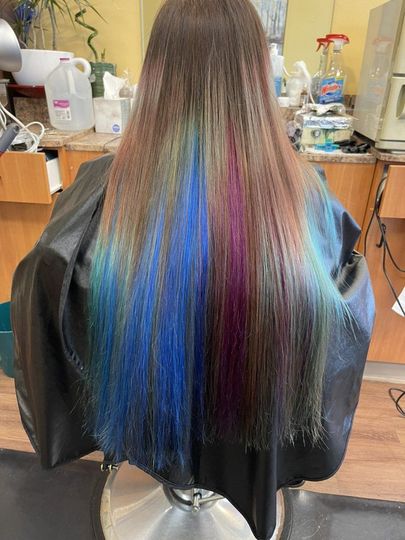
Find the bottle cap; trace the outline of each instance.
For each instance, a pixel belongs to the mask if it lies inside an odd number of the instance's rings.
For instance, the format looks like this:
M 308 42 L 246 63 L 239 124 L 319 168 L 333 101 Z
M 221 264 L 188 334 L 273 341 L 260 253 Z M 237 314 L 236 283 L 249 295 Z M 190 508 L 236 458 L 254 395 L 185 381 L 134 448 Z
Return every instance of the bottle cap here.
M 331 42 L 331 40 L 326 37 L 319 37 L 321 38 L 317 38 L 317 40 L 318 46 L 316 50 L 318 51 L 321 47 L 322 45 L 326 50 Z
M 328 40 L 334 42 L 335 44 L 337 43 L 343 46 L 349 43 L 350 43 L 349 37 L 343 34 L 327 34 L 326 37 Z

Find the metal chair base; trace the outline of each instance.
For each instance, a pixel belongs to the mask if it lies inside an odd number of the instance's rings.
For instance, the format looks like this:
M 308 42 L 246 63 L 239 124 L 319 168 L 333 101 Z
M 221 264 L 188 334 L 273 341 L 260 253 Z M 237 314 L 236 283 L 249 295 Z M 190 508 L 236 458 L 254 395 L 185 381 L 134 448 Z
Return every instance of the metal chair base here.
M 103 492 L 100 513 L 103 532 L 106 540 L 254 540 L 254 537 L 245 519 L 231 504 L 228 500 L 214 493 L 198 489 L 190 490 L 180 490 L 168 488 L 136 467 L 132 466 L 126 462 L 110 473 Z M 280 538 L 283 519 L 283 498 L 280 490 L 278 498 L 277 528 L 271 540 Z

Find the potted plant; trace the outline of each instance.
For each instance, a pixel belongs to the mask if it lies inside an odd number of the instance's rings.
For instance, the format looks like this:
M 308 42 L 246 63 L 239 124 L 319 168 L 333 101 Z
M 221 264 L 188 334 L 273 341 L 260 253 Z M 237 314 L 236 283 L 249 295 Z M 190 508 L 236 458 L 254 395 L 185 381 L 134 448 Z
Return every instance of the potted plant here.
M 17 73 L 13 73 L 17 83 L 23 85 L 43 85 L 47 76 L 59 63 L 61 57 L 73 58 L 73 52 L 58 50 L 57 44 L 58 22 L 59 17 L 68 17 L 75 26 L 75 17 L 76 7 L 79 12 L 86 8 L 90 9 L 102 18 L 97 10 L 89 0 L 16 0 L 15 13 L 16 20 L 15 28 L 22 47 L 22 69 Z M 49 33 L 46 24 L 51 27 Z M 49 43 L 51 49 L 47 49 Z
M 105 48 L 100 56 L 97 50 L 91 42 L 97 37 L 98 33 L 97 29 L 91 26 L 85 22 L 84 17 L 87 10 L 84 8 L 75 15 L 75 22 L 87 30 L 91 32 L 87 39 L 87 43 L 95 60 L 90 62 L 92 72 L 91 79 L 93 97 L 100 97 L 104 96 L 104 85 L 103 81 L 104 73 L 108 72 L 114 75 L 116 74 L 116 66 L 113 64 L 105 61 Z

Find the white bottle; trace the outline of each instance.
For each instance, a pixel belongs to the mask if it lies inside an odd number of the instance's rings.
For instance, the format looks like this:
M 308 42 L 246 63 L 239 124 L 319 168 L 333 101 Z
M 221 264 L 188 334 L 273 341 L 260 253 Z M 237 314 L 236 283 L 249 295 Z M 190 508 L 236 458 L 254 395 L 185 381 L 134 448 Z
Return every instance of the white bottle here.
M 304 89 L 304 83 L 299 75 L 298 76 L 294 71 L 292 75 L 288 80 L 286 84 L 286 92 L 289 99 L 289 105 L 295 107 L 300 106 L 301 95 Z
M 272 66 L 272 71 L 274 82 L 276 95 L 277 97 L 281 96 L 282 90 L 282 85 L 284 62 L 284 57 L 278 54 L 278 45 L 273 42 L 270 46 L 270 58 Z
M 91 85 L 89 79 L 91 72 L 90 64 L 84 59 L 80 58 L 61 58 L 59 66 L 49 74 L 45 82 L 45 89 L 50 120 L 51 125 L 57 129 L 67 131 L 77 131 L 92 128 L 94 125 L 94 117 Z M 78 69 L 77 65 L 83 65 L 83 71 Z
M 290 100 L 290 106 L 295 107 L 300 106 L 301 102 L 301 94 L 305 89 L 309 93 L 311 86 L 311 77 L 304 61 L 296 61 L 293 66 L 293 70 L 290 77 L 287 81 L 286 86 L 286 93 Z

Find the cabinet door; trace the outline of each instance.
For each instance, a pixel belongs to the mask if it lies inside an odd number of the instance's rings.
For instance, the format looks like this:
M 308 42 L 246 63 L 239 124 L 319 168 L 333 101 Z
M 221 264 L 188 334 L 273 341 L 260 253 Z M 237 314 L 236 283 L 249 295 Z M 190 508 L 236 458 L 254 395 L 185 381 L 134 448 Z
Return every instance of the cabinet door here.
M 19 152 L 7 152 L 0 158 L 0 201 L 7 202 L 50 204 L 52 201 L 45 155 L 42 153 L 31 154 Z
M 376 319 L 370 348 L 368 356 L 368 361 L 375 361 L 405 364 L 405 318 L 392 310 L 395 300 L 383 270 L 383 247 L 378 247 L 381 238 L 381 234 L 375 218 L 368 233 L 366 256 L 376 301 Z M 380 214 L 386 213 L 382 220 L 386 227 L 386 236 L 390 250 L 396 262 L 400 268 L 405 269 L 405 217 L 390 217 L 394 215 L 399 215 L 404 201 L 401 178 L 405 179 L 405 165 L 394 166 L 390 165 L 385 194 L 384 192 Z M 384 162 L 378 162 L 363 224 L 363 233 L 361 238 L 359 250 L 364 253 L 365 232 L 371 219 L 377 188 L 384 174 Z M 405 274 L 397 270 L 387 255 L 386 260 L 386 271 L 398 296 L 405 287 Z
M 388 169 L 386 186 L 384 190 L 380 212 L 380 216 L 384 218 L 390 218 L 405 219 L 405 165 L 390 165 Z
M 375 164 L 331 163 L 321 163 L 322 167 L 324 168 L 330 190 L 340 201 L 360 226 L 362 225 L 367 206 L 367 203 L 373 179 Z
M 21 260 L 33 247 L 37 242 L 48 222 L 55 202 L 59 193 L 56 193 L 52 196 L 50 204 L 25 204 L 0 202 L 0 303 L 10 300 L 12 276 L 18 264 Z
M 62 164 L 63 186 L 64 188 L 73 183 L 76 177 L 79 168 L 81 164 L 85 162 L 96 158 L 105 154 L 104 152 L 94 151 L 85 151 L 65 150 L 61 159 Z

